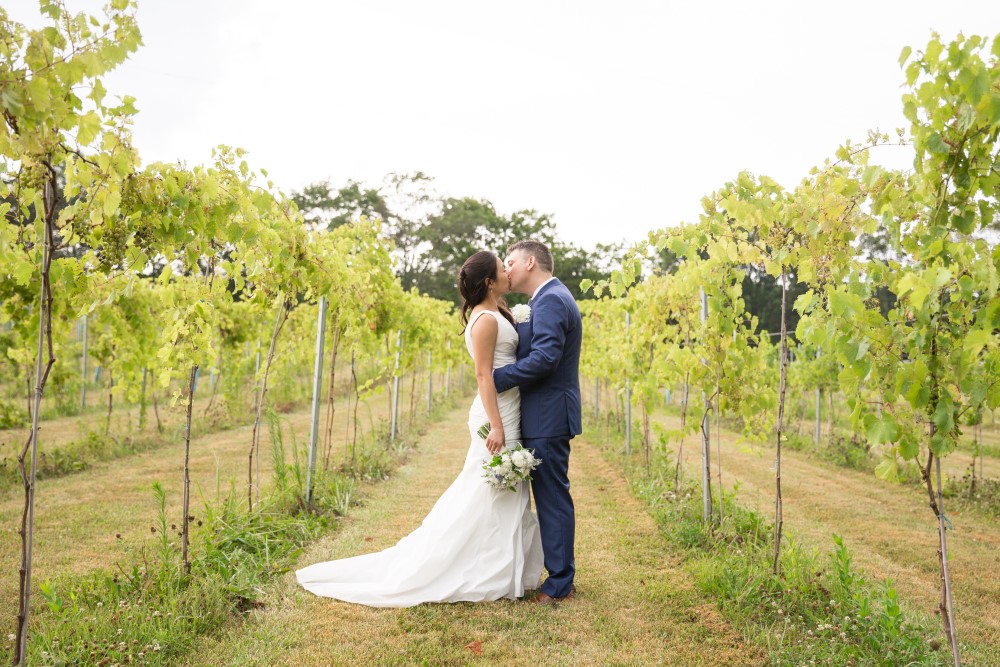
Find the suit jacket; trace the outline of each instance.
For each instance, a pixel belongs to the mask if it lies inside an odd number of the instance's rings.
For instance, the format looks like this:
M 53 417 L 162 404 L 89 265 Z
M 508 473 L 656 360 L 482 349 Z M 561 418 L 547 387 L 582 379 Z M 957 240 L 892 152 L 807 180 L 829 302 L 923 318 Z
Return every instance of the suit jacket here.
M 578 306 L 567 288 L 559 280 L 553 280 L 541 287 L 529 303 L 531 310 L 528 321 L 517 325 L 519 340 L 516 363 L 493 370 L 497 392 L 503 392 L 515 386 L 520 387 L 522 420 L 521 429 L 523 439 L 564 436 L 570 437 L 582 433 L 581 400 L 579 381 L 579 365 L 582 335 L 582 319 Z

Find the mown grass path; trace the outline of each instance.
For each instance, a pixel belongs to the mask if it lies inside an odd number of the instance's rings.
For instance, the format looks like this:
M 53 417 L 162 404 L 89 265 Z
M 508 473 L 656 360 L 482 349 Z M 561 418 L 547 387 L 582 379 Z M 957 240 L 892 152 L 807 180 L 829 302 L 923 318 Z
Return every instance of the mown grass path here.
M 195 665 L 625 665 L 765 665 L 764 655 L 743 643 L 739 635 L 722 620 L 712 603 L 701 597 L 641 503 L 632 497 L 623 478 L 603 457 L 597 445 L 582 437 L 574 441 L 570 475 L 577 512 L 577 600 L 554 607 L 538 607 L 523 601 L 423 605 L 408 609 L 374 609 L 316 597 L 298 588 L 291 572 L 271 592 L 266 606 L 218 637 L 204 639 L 182 664 Z M 307 550 L 300 559 L 300 565 L 388 548 L 418 525 L 460 468 L 469 444 L 464 406 L 430 428 L 409 460 L 390 481 L 368 489 L 364 506 L 353 511 L 339 529 Z M 481 656 L 466 647 L 479 641 Z
M 116 563 L 129 563 L 139 556 L 127 554 L 125 549 L 151 545 L 157 538 L 149 532 L 155 522 L 157 509 L 151 485 L 160 480 L 167 494 L 167 511 L 170 522 L 179 520 L 184 441 L 178 436 L 173 443 L 140 453 L 101 463 L 79 473 L 38 481 L 36 497 L 34 545 L 34 586 L 47 579 L 58 579 L 114 567 Z M 248 458 L 252 427 L 248 425 L 191 439 L 191 504 L 193 514 L 201 518 L 204 498 L 212 503 L 229 492 L 231 484 L 245 498 Z M 13 491 L 0 499 L 0 600 L 17 600 L 21 542 L 18 532 L 23 508 L 23 492 Z M 281 416 L 287 459 L 291 461 L 292 434 L 300 447 L 309 440 L 310 414 L 303 411 Z M 362 404 L 358 414 L 361 434 L 389 414 L 386 395 L 379 395 Z M 334 419 L 332 466 L 342 460 L 349 416 L 340 403 Z M 264 423 L 260 446 L 260 470 L 262 486 L 267 489 L 273 470 L 270 435 Z M 1 621 L 0 627 L 14 627 L 16 607 Z M 399 394 L 406 399 L 405 386 Z
M 883 482 L 870 473 L 834 466 L 797 451 L 782 451 L 782 487 L 785 527 L 805 543 L 828 553 L 833 547 L 832 534 L 842 535 L 855 561 L 872 580 L 892 578 L 902 601 L 923 609 L 938 627 L 938 617 L 932 615 L 940 600 L 937 528 L 924 487 Z M 1000 526 L 995 520 L 978 513 L 958 513 L 945 500 L 945 511 L 955 527 L 948 535 L 953 591 L 959 641 L 967 645 L 967 663 L 973 665 L 1000 665 L 1000 577 Z M 770 444 L 760 447 L 740 443 L 735 433 L 721 430 L 723 481 L 729 490 L 738 483 L 738 503 L 759 509 L 766 517 L 773 517 L 774 487 L 774 448 Z M 695 475 L 700 464 L 700 440 L 690 436 L 685 443 L 685 469 L 689 475 Z M 679 427 L 679 418 L 656 415 L 673 429 Z M 714 428 L 713 432 L 713 484 L 717 484 Z

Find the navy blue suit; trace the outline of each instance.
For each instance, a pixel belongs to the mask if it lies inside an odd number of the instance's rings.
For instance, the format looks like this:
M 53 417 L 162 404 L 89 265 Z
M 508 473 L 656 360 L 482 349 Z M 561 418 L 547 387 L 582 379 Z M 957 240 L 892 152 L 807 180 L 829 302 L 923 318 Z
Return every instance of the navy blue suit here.
M 549 575 L 541 587 L 542 592 L 553 597 L 563 597 L 571 591 L 575 572 L 574 553 L 575 518 L 573 502 L 569 492 L 568 465 L 571 439 L 582 432 L 579 362 L 582 337 L 582 320 L 578 306 L 567 288 L 556 279 L 540 287 L 530 302 L 531 311 L 528 321 L 517 325 L 519 340 L 516 363 L 495 369 L 493 375 L 497 391 L 502 392 L 516 386 L 520 388 L 523 447 L 533 450 L 543 463 L 532 473 L 532 490 L 538 515 L 546 569 Z

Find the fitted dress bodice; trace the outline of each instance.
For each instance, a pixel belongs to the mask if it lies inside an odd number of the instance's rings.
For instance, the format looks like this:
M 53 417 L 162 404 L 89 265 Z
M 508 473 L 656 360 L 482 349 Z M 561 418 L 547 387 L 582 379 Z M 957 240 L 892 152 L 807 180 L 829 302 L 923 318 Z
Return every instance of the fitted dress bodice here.
M 465 339 L 468 352 L 473 357 L 473 346 L 471 334 L 473 327 L 482 316 L 493 316 L 498 324 L 498 332 L 493 361 L 494 369 L 516 362 L 516 353 L 519 338 L 515 327 L 498 311 L 482 310 L 472 315 L 466 328 Z M 520 406 L 520 393 L 516 387 L 496 395 L 507 447 L 512 448 L 521 439 Z M 470 408 L 469 419 L 470 430 L 474 433 L 485 423 L 490 422 L 481 398 L 478 393 Z M 488 457 L 488 452 L 483 441 L 481 454 L 483 458 Z M 470 457 L 475 453 L 470 450 Z

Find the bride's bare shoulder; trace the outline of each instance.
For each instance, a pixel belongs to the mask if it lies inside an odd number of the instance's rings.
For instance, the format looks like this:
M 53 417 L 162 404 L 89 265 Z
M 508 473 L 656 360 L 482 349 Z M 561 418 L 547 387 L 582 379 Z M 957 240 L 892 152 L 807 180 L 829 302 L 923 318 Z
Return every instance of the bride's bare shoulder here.
M 499 328 L 496 318 L 492 317 L 481 317 L 482 314 L 492 312 L 488 309 L 472 310 L 469 328 L 470 334 L 474 340 L 482 339 L 487 340 L 496 338 Z

